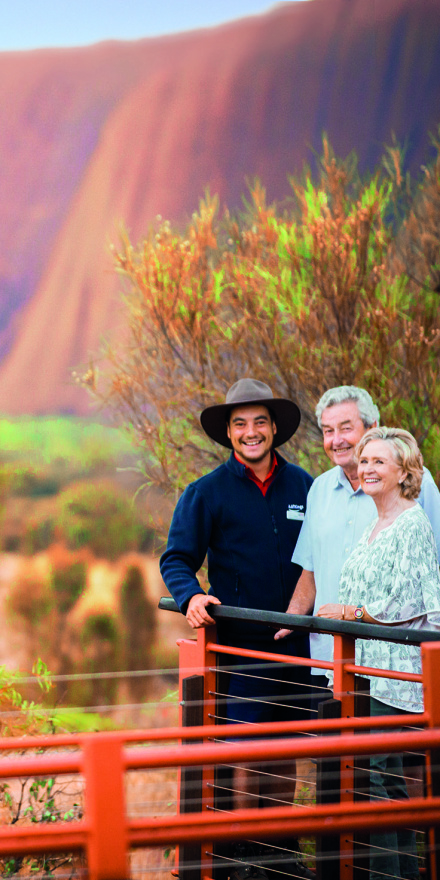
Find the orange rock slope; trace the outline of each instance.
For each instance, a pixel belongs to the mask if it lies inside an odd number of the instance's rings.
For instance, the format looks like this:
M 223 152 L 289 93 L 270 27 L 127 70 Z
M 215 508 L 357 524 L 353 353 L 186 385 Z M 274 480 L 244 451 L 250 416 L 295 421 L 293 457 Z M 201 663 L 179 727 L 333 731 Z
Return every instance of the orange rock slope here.
M 11 413 L 89 412 L 88 398 L 70 379 L 71 370 L 98 350 L 102 335 L 123 332 L 124 320 L 119 301 L 119 279 L 112 271 L 109 244 L 116 241 L 122 221 L 137 241 L 158 214 L 178 222 L 192 213 L 207 184 L 229 207 L 239 205 L 249 177 L 260 176 L 271 198 L 283 198 L 288 192 L 287 173 L 297 172 L 319 147 L 325 130 L 339 156 L 357 150 L 362 170 L 374 166 L 393 131 L 399 139 L 408 139 L 410 165 L 415 171 L 427 157 L 427 130 L 435 130 L 440 119 L 440 5 L 437 0 L 313 0 L 307 3 L 281 3 L 267 13 L 208 30 L 128 43 L 106 43 L 80 49 L 44 50 L 0 54 L 0 147 L 2 178 L 0 196 L 0 411 Z

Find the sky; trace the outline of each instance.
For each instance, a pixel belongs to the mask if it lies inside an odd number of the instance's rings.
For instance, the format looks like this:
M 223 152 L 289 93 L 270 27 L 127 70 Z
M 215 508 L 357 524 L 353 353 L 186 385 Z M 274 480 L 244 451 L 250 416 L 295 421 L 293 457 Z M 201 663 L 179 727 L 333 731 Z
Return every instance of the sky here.
M 108 39 L 129 40 L 212 26 L 249 15 L 262 13 L 277 5 L 277 0 L 0 0 L 0 51 L 21 50 L 37 48 L 86 45 Z M 305 0 L 278 0 L 278 6 L 288 2 L 308 2 Z

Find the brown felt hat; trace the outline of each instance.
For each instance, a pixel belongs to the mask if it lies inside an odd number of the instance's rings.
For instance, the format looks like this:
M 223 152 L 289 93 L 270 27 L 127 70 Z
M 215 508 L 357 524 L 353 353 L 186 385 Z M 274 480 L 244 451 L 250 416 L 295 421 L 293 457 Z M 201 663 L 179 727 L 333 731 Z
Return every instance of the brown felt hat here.
M 273 447 L 278 447 L 290 439 L 296 431 L 300 423 L 301 415 L 299 408 L 293 401 L 283 398 L 274 398 L 272 391 L 267 384 L 251 378 L 245 378 L 239 380 L 228 390 L 224 404 L 210 406 L 204 409 L 200 416 L 200 421 L 205 432 L 211 439 L 228 448 L 232 448 L 231 442 L 227 435 L 227 425 L 230 411 L 235 407 L 248 404 L 260 404 L 266 406 L 273 415 L 277 430 L 274 439 Z

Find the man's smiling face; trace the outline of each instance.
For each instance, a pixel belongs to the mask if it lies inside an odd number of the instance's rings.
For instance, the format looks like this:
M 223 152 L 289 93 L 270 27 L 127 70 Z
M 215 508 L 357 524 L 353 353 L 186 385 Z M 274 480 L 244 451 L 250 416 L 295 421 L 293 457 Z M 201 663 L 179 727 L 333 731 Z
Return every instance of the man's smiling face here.
M 367 429 L 360 418 L 357 402 L 348 400 L 342 403 L 334 405 L 325 409 L 322 414 L 322 426 L 324 450 L 333 463 L 342 467 L 344 471 L 354 470 L 357 474 L 357 466 L 354 460 L 354 452 L 357 444 L 365 433 Z
M 270 456 L 276 429 L 275 425 L 266 406 L 250 404 L 234 407 L 230 414 L 227 432 L 234 451 L 245 465 L 250 467 Z

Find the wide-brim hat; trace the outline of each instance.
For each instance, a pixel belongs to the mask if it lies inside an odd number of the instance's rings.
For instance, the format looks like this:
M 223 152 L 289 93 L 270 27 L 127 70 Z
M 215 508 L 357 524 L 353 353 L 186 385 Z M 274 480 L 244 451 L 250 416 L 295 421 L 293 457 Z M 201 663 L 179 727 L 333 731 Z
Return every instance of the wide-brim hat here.
M 259 404 L 266 406 L 272 413 L 277 429 L 274 439 L 273 446 L 278 447 L 291 438 L 296 431 L 300 423 L 301 415 L 299 408 L 293 401 L 283 398 L 275 398 L 269 386 L 262 382 L 251 378 L 245 378 L 239 380 L 228 390 L 224 404 L 214 405 L 205 408 L 200 415 L 201 424 L 206 434 L 215 441 L 225 447 L 232 448 L 231 442 L 227 434 L 227 427 L 229 414 L 232 408 L 242 405 Z

